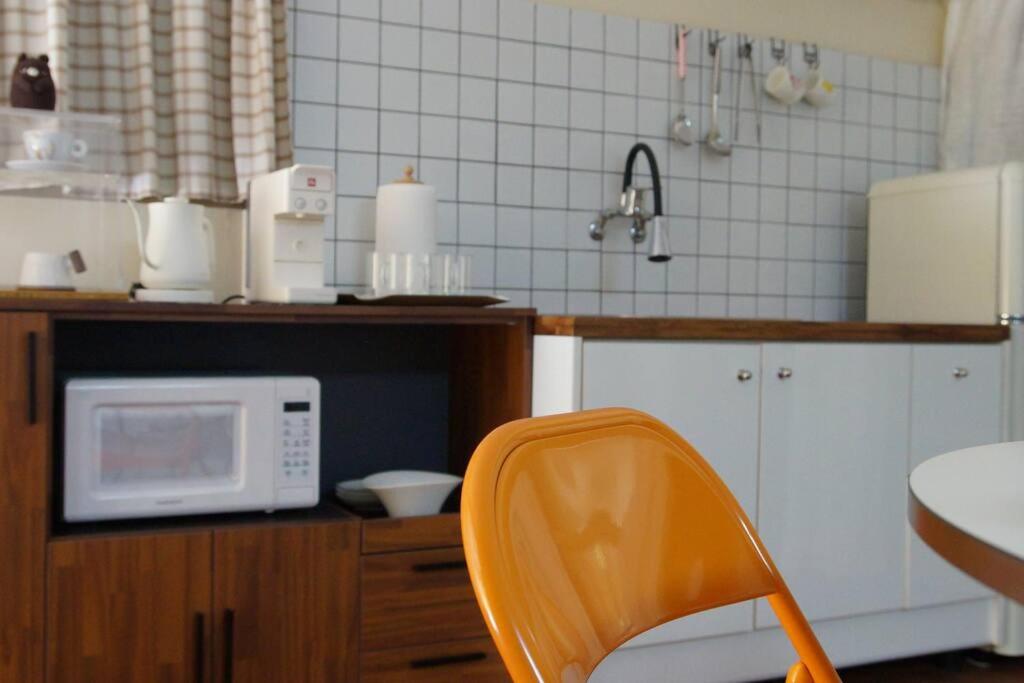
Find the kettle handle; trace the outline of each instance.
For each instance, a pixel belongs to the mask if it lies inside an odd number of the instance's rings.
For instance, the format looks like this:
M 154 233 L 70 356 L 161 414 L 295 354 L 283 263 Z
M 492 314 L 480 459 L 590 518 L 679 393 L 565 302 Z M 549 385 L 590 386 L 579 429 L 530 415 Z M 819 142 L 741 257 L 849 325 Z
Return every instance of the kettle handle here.
M 211 273 L 212 275 L 213 264 L 216 264 L 215 241 L 213 225 L 209 218 L 204 216 L 203 221 L 204 231 L 206 232 L 209 256 L 209 261 L 211 265 Z
M 128 198 L 122 199 L 128 206 L 132 213 L 134 220 L 140 256 L 144 263 L 150 268 L 154 270 L 159 270 L 159 264 L 153 262 L 149 257 L 146 248 L 146 236 L 142 224 L 142 220 L 134 201 Z

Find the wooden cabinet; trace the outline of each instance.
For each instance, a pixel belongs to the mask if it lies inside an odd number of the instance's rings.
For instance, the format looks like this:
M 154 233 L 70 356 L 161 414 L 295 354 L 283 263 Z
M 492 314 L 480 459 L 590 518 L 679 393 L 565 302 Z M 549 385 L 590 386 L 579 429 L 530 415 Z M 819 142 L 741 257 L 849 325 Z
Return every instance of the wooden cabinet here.
M 508 677 L 490 637 L 472 589 L 461 544 L 458 514 L 416 518 L 369 520 L 363 523 L 363 551 L 360 582 L 361 681 L 376 683 L 463 681 L 508 681 Z
M 47 630 L 48 680 L 52 683 L 91 683 L 97 681 L 187 683 L 208 680 L 212 651 L 207 645 L 211 631 L 211 537 L 209 533 L 174 534 L 124 536 L 51 542 L 49 550 Z
M 508 674 L 493 642 L 489 635 L 481 638 L 451 641 L 403 648 L 398 648 L 369 652 L 363 655 L 361 683 L 477 683 L 509 681 Z
M 582 404 L 583 409 L 613 406 L 627 406 L 648 412 L 666 423 L 694 445 L 721 476 L 752 520 L 756 520 L 759 392 L 760 378 L 760 346 L 754 344 L 679 343 L 654 341 L 586 341 L 583 345 Z M 649 644 L 749 630 L 753 628 L 753 604 L 748 602 L 698 614 L 662 626 L 638 637 L 633 644 Z
M 48 478 L 50 449 L 49 388 L 51 371 L 48 357 L 49 325 L 46 315 L 28 313 L 0 314 L 0 547 L 3 551 L 0 561 L 0 681 L 35 683 L 43 681 L 44 661 L 44 597 Z
M 278 526 L 267 528 L 227 529 L 214 532 L 214 645 L 216 678 L 234 683 L 284 681 L 312 683 L 336 683 L 356 680 L 358 599 L 357 594 L 359 526 L 355 521 L 327 524 Z
M 954 450 L 1000 441 L 1002 406 L 1002 348 L 990 345 L 928 346 L 914 346 L 913 356 L 910 426 L 910 469 L 933 456 Z M 989 596 L 991 591 L 938 556 L 907 526 L 906 532 L 910 545 L 908 607 L 919 607 Z
M 357 680 L 357 589 L 359 522 L 342 522 L 243 527 L 192 533 L 173 533 L 59 540 L 51 543 L 48 577 L 48 678 L 51 683 L 110 681 L 125 683 L 219 681 L 333 683 Z
M 764 346 L 759 533 L 807 617 L 813 620 L 900 609 L 903 602 L 908 426 L 911 351 L 909 345 L 777 344 Z M 756 611 L 759 628 L 778 623 L 763 600 Z

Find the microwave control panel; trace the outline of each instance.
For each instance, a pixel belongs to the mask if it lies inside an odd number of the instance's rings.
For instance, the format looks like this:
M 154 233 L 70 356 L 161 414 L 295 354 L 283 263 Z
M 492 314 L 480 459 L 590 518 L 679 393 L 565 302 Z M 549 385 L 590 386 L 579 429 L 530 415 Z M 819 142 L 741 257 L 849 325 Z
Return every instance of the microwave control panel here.
M 318 436 L 313 419 L 311 401 L 283 401 L 280 417 L 279 431 L 280 437 L 280 460 L 281 476 L 278 480 L 283 486 L 301 486 L 313 483 L 318 465 L 314 440 Z

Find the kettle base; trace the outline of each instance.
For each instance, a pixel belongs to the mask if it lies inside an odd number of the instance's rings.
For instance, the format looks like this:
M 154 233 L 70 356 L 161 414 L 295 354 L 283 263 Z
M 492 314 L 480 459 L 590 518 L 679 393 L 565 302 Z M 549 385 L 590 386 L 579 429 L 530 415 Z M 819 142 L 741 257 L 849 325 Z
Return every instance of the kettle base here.
M 136 301 L 143 302 L 184 303 L 204 303 L 211 304 L 215 302 L 212 290 L 198 290 L 150 289 L 138 287 L 134 290 L 133 296 Z

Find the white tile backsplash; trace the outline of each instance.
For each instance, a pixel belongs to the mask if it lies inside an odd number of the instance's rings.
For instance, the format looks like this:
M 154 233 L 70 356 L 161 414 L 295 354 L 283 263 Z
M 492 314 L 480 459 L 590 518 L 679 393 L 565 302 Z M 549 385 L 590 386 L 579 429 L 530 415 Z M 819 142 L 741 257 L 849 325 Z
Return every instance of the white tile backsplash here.
M 418 176 L 438 188 L 439 239 L 444 248 L 471 256 L 473 288 L 508 295 L 513 304 L 538 306 L 543 312 L 813 318 L 863 318 L 866 250 L 866 192 L 871 182 L 930 169 L 936 164 L 939 84 L 938 69 L 822 50 L 822 70 L 838 86 L 834 103 L 820 111 L 801 103 L 788 108 L 763 98 L 762 143 L 754 143 L 752 109 L 742 112 L 743 132 L 730 158 L 711 154 L 702 143 L 687 148 L 669 141 L 669 127 L 684 95 L 674 75 L 672 25 L 516 0 L 297 0 L 290 50 L 296 160 L 334 164 L 338 178 L 338 214 L 326 234 L 334 242 L 329 261 L 334 283 L 350 289 L 366 286 L 366 255 L 373 247 L 374 197 L 377 185 L 397 177 L 406 163 L 418 166 Z M 585 229 L 598 210 L 617 202 L 626 151 L 638 138 L 653 147 L 659 163 L 674 259 L 663 265 L 646 261 L 646 244 L 633 245 L 622 220 L 612 222 L 604 242 L 591 241 Z M 702 134 L 707 131 L 710 65 L 704 32 L 698 29 L 689 38 L 685 110 Z M 726 60 L 724 124 L 731 133 L 733 69 Z M 756 60 L 763 68 L 768 49 L 757 49 Z M 641 165 L 637 181 L 651 182 Z

